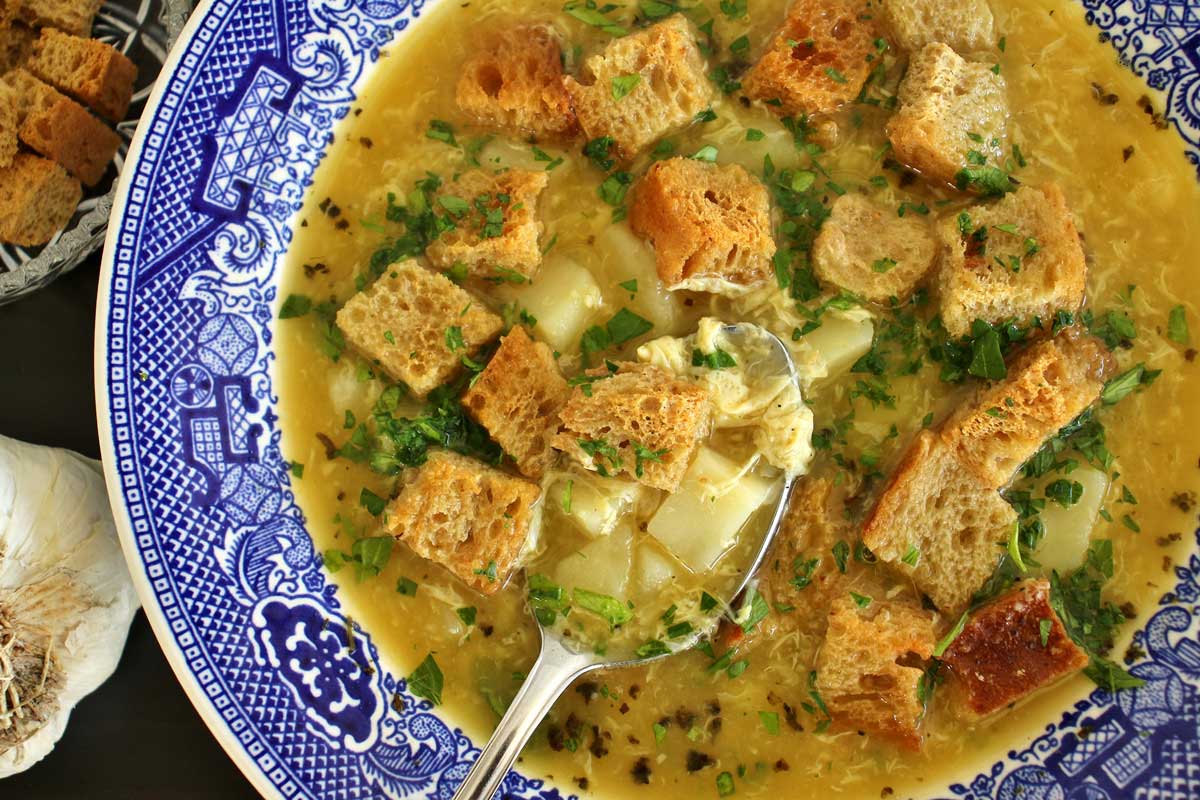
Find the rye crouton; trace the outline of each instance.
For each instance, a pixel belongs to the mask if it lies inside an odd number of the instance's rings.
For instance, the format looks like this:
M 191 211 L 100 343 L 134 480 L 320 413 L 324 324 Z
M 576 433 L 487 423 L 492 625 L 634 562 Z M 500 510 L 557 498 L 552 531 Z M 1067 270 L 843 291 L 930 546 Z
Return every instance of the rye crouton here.
M 830 112 L 856 98 L 874 65 L 871 57 L 880 55 L 875 43 L 880 34 L 867 0 L 794 0 L 786 18 L 768 49 L 742 80 L 743 93 L 750 98 L 763 101 L 771 111 L 781 116 L 811 115 Z
M 488 33 L 479 47 L 465 63 L 456 88 L 456 102 L 461 110 L 483 126 L 498 130 L 532 136 L 538 139 L 567 139 L 577 131 L 577 123 L 570 99 L 563 85 L 562 54 L 559 42 L 549 27 L 538 25 L 516 25 Z
M 555 448 L 568 454 L 586 468 L 613 477 L 622 476 L 668 492 L 674 491 L 680 484 L 699 441 L 708 431 L 712 411 L 707 391 L 660 368 L 648 364 L 621 363 L 616 374 L 610 374 L 603 368 L 592 373 L 597 379 L 589 384 L 574 387 L 559 415 L 560 423 L 551 443 Z
M 124 118 L 130 103 L 137 71 L 133 62 L 109 44 L 93 39 L 76 36 L 45 28 L 34 43 L 26 66 L 28 70 L 42 80 L 88 106 L 97 113 L 111 121 L 119 121 Z
M 973 715 L 984 716 L 1011 704 L 1052 683 L 1087 666 L 1089 662 L 1087 654 L 1072 640 L 1050 604 L 1050 583 L 1044 579 L 1027 581 L 973 613 L 960 633 L 949 646 L 942 658 L 959 697 Z
M 69 222 L 81 200 L 82 192 L 79 181 L 71 176 L 58 164 L 32 154 L 22 152 L 15 155 L 8 166 L 0 168 L 0 240 L 23 246 L 35 246 L 45 244 Z
M 422 397 L 454 376 L 462 367 L 462 358 L 474 356 L 480 348 L 501 332 L 503 321 L 444 276 L 423 268 L 413 260 L 390 266 L 373 285 L 353 296 L 337 314 L 336 322 L 350 344 L 369 360 L 378 365 L 394 379 L 405 383 L 417 397 Z
M 936 283 L 941 318 L 948 331 L 955 336 L 967 334 L 976 318 L 993 324 L 1013 319 L 1024 325 L 1035 317 L 1048 326 L 1057 310 L 1076 311 L 1083 303 L 1087 267 L 1078 232 L 1060 188 L 1050 182 L 1038 188 L 1025 186 L 993 203 L 971 207 L 963 214 L 945 219 L 938 225 L 943 253 Z M 976 232 L 982 230 L 987 239 L 981 242 Z
M 41 81 L 22 68 L 4 75 L 3 83 L 15 93 L 18 123 L 18 138 L 29 148 L 59 163 L 86 186 L 95 186 L 104 175 L 121 142 L 117 134 L 77 103 Z
M 633 231 L 653 243 L 658 275 L 668 289 L 692 289 L 701 291 L 736 292 L 773 279 L 772 257 L 776 250 L 771 230 L 769 197 L 765 186 L 737 164 L 719 166 L 689 158 L 674 158 L 654 163 L 635 187 L 628 217 Z
M 623 159 L 631 159 L 648 144 L 688 124 L 712 102 L 713 88 L 707 77 L 705 61 L 696 44 L 696 34 L 683 16 L 677 14 L 644 30 L 611 41 L 602 53 L 589 57 L 584 64 L 585 84 L 568 76 L 562 81 L 570 96 L 580 124 L 589 140 L 610 136 Z
M 925 709 L 919 699 L 918 686 L 923 674 L 922 663 L 930 657 L 935 646 L 935 634 L 931 615 L 916 606 L 874 598 L 864 607 L 848 594 L 835 599 L 829 613 L 826 637 L 817 658 L 816 685 L 832 719 L 839 727 L 866 731 L 888 737 L 911 750 L 918 750 L 921 745 L 920 723 Z
M 912 579 L 915 584 L 941 610 L 948 614 L 960 613 L 998 565 L 1002 549 L 1018 520 L 1015 511 L 996 491 L 981 482 L 957 460 L 951 448 L 932 432 L 924 429 L 913 441 L 865 521 L 862 533 L 863 541 L 880 560 Z
M 102 0 L 20 0 L 20 17 L 29 25 L 40 28 L 53 28 L 72 35 L 86 37 L 91 35 L 94 20 L 102 4 Z
M 1009 366 L 1007 379 L 982 387 L 973 399 L 960 407 L 942 427 L 941 436 L 962 463 L 988 487 L 998 488 L 1006 484 L 1019 467 L 1036 452 L 1043 442 L 1080 414 L 1099 397 L 1111 357 L 1101 342 L 1077 329 L 1072 329 L 1058 336 L 1036 343 L 1017 356 Z
M 11 164 L 18 150 L 18 113 L 16 95 L 5 86 L 0 85 L 0 167 L 5 167 Z
M 996 43 L 994 18 L 987 0 L 960 0 L 950 3 L 939 0 L 883 0 L 884 18 L 900 49 L 913 53 L 932 43 L 944 43 L 961 54 L 993 48 Z
M 845 484 L 836 486 L 829 479 L 806 476 L 798 481 L 792 491 L 787 511 L 771 549 L 760 572 L 759 590 L 774 608 L 793 607 L 794 612 L 770 614 L 757 628 L 769 639 L 775 640 L 784 632 L 798 632 L 803 636 L 818 637 L 823 635 L 828 611 L 835 597 L 845 596 L 850 590 L 865 596 L 882 596 L 883 580 L 879 570 L 851 557 L 845 559 L 845 572 L 841 571 L 835 551 L 842 549 L 849 554 L 858 535 L 844 513 Z
M 1006 152 L 1008 107 L 1005 79 L 992 71 L 992 64 L 967 61 L 943 43 L 927 45 L 913 56 L 898 92 L 899 108 L 886 125 L 887 135 L 892 144 L 895 158 L 935 182 L 956 184 L 958 173 L 969 165 L 980 166 L 980 160 L 997 166 Z
M 522 326 L 513 328 L 502 340 L 497 351 L 462 399 L 465 408 L 516 463 L 521 473 L 536 480 L 540 479 L 553 456 L 548 437 L 570 390 L 558 367 L 552 352 L 546 344 L 533 341 Z
M 455 229 L 443 233 L 427 247 L 426 255 L 435 266 L 445 270 L 462 263 L 472 275 L 486 278 L 502 277 L 505 269 L 529 278 L 535 273 L 541 262 L 542 254 L 537 241 L 544 227 L 537 216 L 537 201 L 548 184 L 547 172 L 510 169 L 496 175 L 480 170 L 468 172 L 441 187 L 436 201 L 455 223 Z
M 38 38 L 38 32 L 33 28 L 18 21 L 7 24 L 0 23 L 0 74 L 6 73 L 24 64 L 32 50 L 33 42 Z
M 385 527 L 419 556 L 440 564 L 469 586 L 486 595 L 492 595 L 502 587 L 516 565 L 528 535 L 540 489 L 536 484 L 489 467 L 478 461 L 447 451 L 434 451 L 385 510 Z
M 882 206 L 859 195 L 845 194 L 833 203 L 830 216 L 822 225 L 812 248 L 812 266 L 819 279 L 836 285 L 872 302 L 884 303 L 893 297 L 903 301 L 933 267 L 937 256 L 937 241 L 929 224 L 922 215 L 898 216 L 894 208 Z

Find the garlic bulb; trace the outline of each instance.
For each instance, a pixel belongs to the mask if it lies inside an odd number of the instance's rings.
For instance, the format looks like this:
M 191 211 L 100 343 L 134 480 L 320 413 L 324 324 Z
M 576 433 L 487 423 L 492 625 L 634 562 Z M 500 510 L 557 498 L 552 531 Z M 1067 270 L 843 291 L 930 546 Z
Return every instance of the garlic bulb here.
M 99 464 L 68 451 L 30 445 L 0 436 L 0 778 L 25 770 L 49 753 L 64 731 L 72 707 L 113 674 L 139 603 L 121 553 Z

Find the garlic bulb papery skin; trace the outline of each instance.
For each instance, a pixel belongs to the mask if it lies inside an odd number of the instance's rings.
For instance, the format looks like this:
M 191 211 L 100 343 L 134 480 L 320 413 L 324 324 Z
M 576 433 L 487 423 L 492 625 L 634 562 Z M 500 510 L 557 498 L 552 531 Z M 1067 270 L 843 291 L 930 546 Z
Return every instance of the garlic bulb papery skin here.
M 114 673 L 139 602 L 122 555 L 99 463 L 65 450 L 29 445 L 0 435 L 0 778 L 25 770 L 49 753 L 64 731 L 72 708 Z

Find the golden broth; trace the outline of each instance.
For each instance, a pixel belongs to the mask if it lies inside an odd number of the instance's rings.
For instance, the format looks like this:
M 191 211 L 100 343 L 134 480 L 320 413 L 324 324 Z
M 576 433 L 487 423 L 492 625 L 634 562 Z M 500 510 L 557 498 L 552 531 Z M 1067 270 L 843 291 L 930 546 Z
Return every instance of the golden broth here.
M 1112 537 L 1118 571 L 1107 592 L 1117 603 L 1132 602 L 1143 619 L 1174 582 L 1170 563 L 1190 550 L 1193 520 L 1170 500 L 1200 484 L 1200 430 L 1193 409 L 1200 391 L 1200 370 L 1165 333 L 1169 309 L 1182 303 L 1195 328 L 1200 300 L 1190 268 L 1200 245 L 1200 192 L 1176 135 L 1156 129 L 1137 101 L 1146 90 L 1084 23 L 1081 6 L 1044 0 L 1003 0 L 993 9 L 1007 46 L 999 59 L 1009 90 L 1012 138 L 1030 159 L 1019 175 L 1025 183 L 1057 180 L 1077 216 L 1089 256 L 1089 303 L 1096 311 L 1124 307 L 1139 326 L 1134 349 L 1117 354 L 1123 368 L 1141 360 L 1164 373 L 1153 386 L 1102 412 L 1119 476 L 1104 501 L 1115 522 L 1099 521 L 1091 537 Z M 645 668 L 602 673 L 563 697 L 523 755 L 521 769 L 600 796 L 715 794 L 714 778 L 721 770 L 735 773 L 738 795 L 804 796 L 823 789 L 872 798 L 889 786 L 900 796 L 934 792 L 1026 742 L 1093 685 L 1080 675 L 985 723 L 969 726 L 957 721 L 938 694 L 928 716 L 929 741 L 919 755 L 852 732 L 815 732 L 815 718 L 799 712 L 802 733 L 783 723 L 778 736 L 767 733 L 757 713 L 806 702 L 812 650 L 777 642 L 750 649 L 748 670 L 737 679 L 707 672 L 708 657 L 692 651 Z M 464 142 L 476 134 L 463 125 L 453 101 L 455 79 L 479 29 L 518 17 L 553 20 L 572 42 L 593 53 L 608 37 L 562 15 L 559 3 L 542 0 L 486 0 L 463 4 L 441 3 L 383 55 L 358 104 L 341 124 L 304 207 L 284 272 L 283 290 L 344 303 L 385 234 L 380 231 L 389 190 L 402 197 L 427 170 L 447 176 L 464 167 L 463 152 L 425 136 L 430 119 L 449 120 Z M 346 608 L 371 634 L 391 671 L 405 676 L 432 650 L 445 674 L 445 713 L 478 740 L 487 735 L 535 655 L 537 636 L 516 579 L 494 597 L 482 599 L 437 567 L 397 546 L 383 575 L 357 584 L 350 568 L 336 574 Z M 345 410 L 365 420 L 382 385 L 358 379 L 361 367 L 349 353 L 335 364 L 320 352 L 318 328 L 308 319 L 276 324 L 284 453 L 307 468 L 294 485 L 318 549 L 343 548 L 377 524 L 357 503 L 360 486 L 387 497 L 395 482 L 343 459 L 328 460 L 317 433 L 342 441 Z M 616 285 L 629 277 L 627 265 L 591 245 L 610 225 L 611 209 L 595 195 L 602 175 L 577 153 L 545 146 L 551 156 L 565 155 L 540 203 L 546 242 L 588 269 L 605 295 L 593 321 L 606 319 L 623 305 L 650 317 L 649 307 L 669 301 L 644 288 L 634 299 Z M 934 366 L 916 378 L 892 379 L 895 410 L 858 400 L 849 450 L 871 451 L 885 472 L 930 411 L 940 420 L 963 390 L 938 382 Z M 883 113 L 866 109 L 858 130 L 842 115 L 842 140 L 821 158 L 842 186 L 863 187 L 872 175 L 888 174 L 888 186 L 871 193 L 886 203 L 926 201 L 932 208 L 945 195 L 916 183 L 903 188 L 878 163 Z M 686 155 L 709 143 L 728 117 L 768 131 L 779 127 L 768 114 L 721 98 L 713 108 L 722 120 L 670 137 Z M 749 21 L 729 22 L 717 11 L 716 33 L 723 44 L 746 32 L 755 58 L 784 12 L 783 0 L 754 6 Z M 815 383 L 808 396 L 820 430 L 851 409 L 849 375 Z M 688 333 L 708 302 L 695 295 L 691 306 L 677 305 L 655 335 Z M 689 774 L 684 758 L 691 749 L 712 757 L 714 765 Z M 497 140 L 482 156 L 530 157 L 521 144 L 504 148 Z M 455 609 L 476 606 L 477 625 L 465 628 Z M 636 785 L 630 771 L 643 758 L 650 786 Z M 394 589 L 402 575 L 420 585 L 414 597 Z M 1116 104 L 1098 103 L 1093 83 L 1120 97 Z M 656 743 L 653 724 L 669 716 L 665 739 Z M 488 302 L 510 300 L 520 292 L 504 286 Z M 834 473 L 836 466 L 819 455 L 814 473 Z M 1120 504 L 1120 486 L 1128 486 L 1140 503 Z M 1127 513 L 1142 530 L 1137 534 L 1120 522 Z M 895 423 L 899 436 L 877 435 Z

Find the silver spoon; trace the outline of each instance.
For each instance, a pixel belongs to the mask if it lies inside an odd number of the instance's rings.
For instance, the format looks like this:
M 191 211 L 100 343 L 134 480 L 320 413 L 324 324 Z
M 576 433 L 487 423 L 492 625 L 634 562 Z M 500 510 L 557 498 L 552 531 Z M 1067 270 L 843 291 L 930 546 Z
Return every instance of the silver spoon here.
M 575 679 L 593 670 L 638 665 L 664 658 L 691 648 L 707 631 L 699 630 L 669 653 L 642 658 L 610 659 L 592 652 L 578 652 L 563 641 L 554 629 L 545 627 L 538 622 L 541 642 L 539 655 L 519 691 L 455 795 L 453 800 L 490 800 L 537 727 L 554 703 Z M 794 478 L 786 474 L 770 524 L 755 555 L 732 596 L 736 598 L 745 588 L 764 560 L 784 517 Z M 772 346 L 772 351 L 762 362 L 753 365 L 759 373 L 785 375 L 794 383 L 798 380 L 790 352 L 778 337 L 762 328 Z M 732 339 L 746 336 L 744 325 L 726 325 L 723 332 Z

